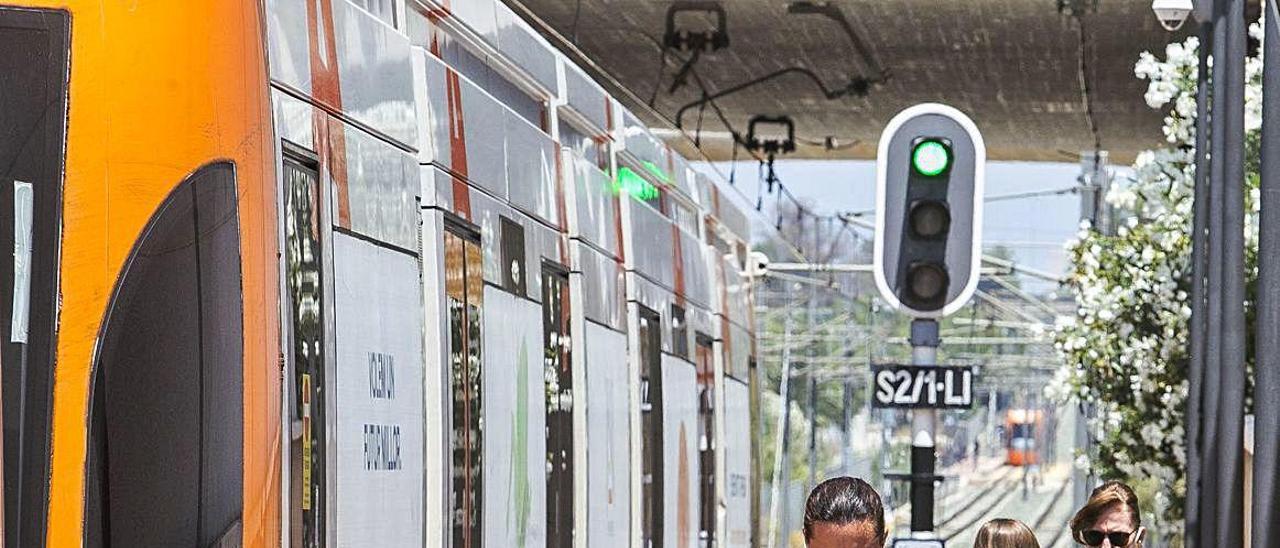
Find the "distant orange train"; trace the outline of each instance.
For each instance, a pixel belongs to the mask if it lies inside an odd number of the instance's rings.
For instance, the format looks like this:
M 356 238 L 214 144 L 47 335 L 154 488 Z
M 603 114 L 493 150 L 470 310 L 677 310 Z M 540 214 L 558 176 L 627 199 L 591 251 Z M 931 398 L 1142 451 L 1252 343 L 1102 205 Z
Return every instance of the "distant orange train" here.
M 1039 454 L 1038 439 L 1043 431 L 1044 419 L 1043 410 L 1011 409 L 1006 411 L 1005 425 L 1006 441 L 1006 464 L 1013 466 L 1021 466 L 1039 464 Z

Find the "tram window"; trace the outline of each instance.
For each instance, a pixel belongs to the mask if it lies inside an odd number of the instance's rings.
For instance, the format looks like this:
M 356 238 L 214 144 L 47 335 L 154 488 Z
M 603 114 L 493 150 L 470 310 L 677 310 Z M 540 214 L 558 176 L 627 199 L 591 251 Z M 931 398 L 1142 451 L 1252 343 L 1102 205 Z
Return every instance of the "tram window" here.
M 672 220 L 675 225 L 680 227 L 691 234 L 697 234 L 698 224 L 698 214 L 690 207 L 682 202 L 673 199 L 667 201 L 667 215 Z
M 287 155 L 284 160 L 283 176 L 285 207 L 285 253 L 289 316 L 290 388 L 288 392 L 290 415 L 290 513 L 289 517 L 291 546 L 306 548 L 320 547 L 325 544 L 326 518 L 326 469 L 325 430 L 326 406 L 324 386 L 325 374 L 322 262 L 320 191 L 318 173 L 315 164 Z
M 53 373 L 57 327 L 58 270 L 64 161 L 65 123 L 70 18 L 65 11 L 0 7 L 0 74 L 5 82 L 0 93 L 0 208 L 0 402 L 3 427 L 0 443 L 3 447 L 3 544 L 7 546 L 42 546 L 45 537 Z
M 445 257 L 449 344 L 449 381 L 451 404 L 449 446 L 452 462 L 450 505 L 452 548 L 477 548 L 481 546 L 483 489 L 482 454 L 484 429 L 482 419 L 482 357 L 481 353 L 483 297 L 482 260 L 478 234 L 461 235 L 450 228 L 445 234 Z
M 363 8 L 371 14 L 394 28 L 397 27 L 397 20 L 394 0 L 354 0 L 357 5 Z
M 560 131 L 559 135 L 562 145 L 569 148 L 581 157 L 603 171 L 608 169 L 609 156 L 608 151 L 608 141 L 595 139 L 587 136 L 587 132 L 582 131 L 562 117 L 560 121 Z
M 527 121 L 545 132 L 550 129 L 545 123 L 544 115 L 546 102 L 530 95 L 521 88 L 488 65 L 484 55 L 477 55 L 465 47 L 446 48 L 443 54 L 443 59 L 447 64 L 469 79 L 503 105 Z
M 686 312 L 681 306 L 672 304 L 671 309 L 671 326 L 672 346 L 673 354 L 680 357 L 687 359 L 689 358 L 689 334 L 686 317 Z
M 521 296 L 525 296 L 527 291 L 525 255 L 524 227 L 509 218 L 501 217 L 500 230 L 502 263 L 503 267 L 502 276 L 504 289 Z
M 643 548 L 661 548 L 664 536 L 663 523 L 664 496 L 663 489 L 663 411 L 661 369 L 661 331 L 659 314 L 641 306 L 639 324 L 641 372 L 640 372 L 642 433 L 641 446 L 641 531 Z
M 570 334 L 568 300 L 568 279 L 564 270 L 557 266 L 545 265 L 543 271 L 544 371 L 546 403 L 547 525 L 546 546 L 572 546 L 574 537 L 574 489 L 573 428 L 574 396 L 570 346 Z
M 716 545 L 716 511 L 717 507 L 715 458 L 716 453 L 715 408 L 715 382 L 712 341 L 708 336 L 698 332 L 696 336 L 697 341 L 695 361 L 699 394 L 698 426 L 699 442 L 699 469 L 701 486 L 699 542 L 702 548 L 710 548 Z
M 242 300 L 235 169 L 226 162 L 202 167 L 176 189 L 156 211 L 122 271 L 102 333 L 100 353 L 94 369 L 86 485 L 86 546 L 211 546 L 238 531 L 242 508 Z

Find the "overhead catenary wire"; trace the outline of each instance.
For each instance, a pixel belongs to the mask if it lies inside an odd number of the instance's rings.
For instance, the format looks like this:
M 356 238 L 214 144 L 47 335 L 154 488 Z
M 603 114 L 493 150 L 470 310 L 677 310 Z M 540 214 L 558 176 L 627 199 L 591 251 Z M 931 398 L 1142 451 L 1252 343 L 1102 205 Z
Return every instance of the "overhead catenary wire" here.
M 577 32 L 580 20 L 582 9 L 583 0 L 576 0 L 573 20 L 571 27 L 571 35 L 572 43 L 576 45 L 578 42 L 578 32 Z
M 788 14 L 812 14 L 821 15 L 837 23 L 849 39 L 857 55 L 867 70 L 868 75 L 851 76 L 843 87 L 833 89 L 827 86 L 815 72 L 806 67 L 799 66 L 787 67 L 716 92 L 697 101 L 682 106 L 675 115 L 677 126 L 682 125 L 684 113 L 700 101 L 704 102 L 720 98 L 785 75 L 792 74 L 803 75 L 813 82 L 827 100 L 834 100 L 851 95 L 860 96 L 866 95 L 872 85 L 882 83 L 890 77 L 889 71 L 882 65 L 870 46 L 837 5 L 827 2 L 811 2 L 804 0 L 796 0 L 789 3 Z
M 1083 189 L 1078 184 L 1073 186 L 1054 189 L 1041 190 L 989 196 L 984 197 L 983 203 L 991 203 L 1024 199 L 1075 194 L 1079 193 Z M 840 215 L 852 217 L 859 217 L 874 214 L 875 209 L 864 209 L 840 214 Z
M 661 50 L 660 57 L 664 63 L 669 60 L 673 59 L 681 64 L 681 70 L 693 78 L 700 92 L 700 99 L 689 104 L 690 108 L 697 106 L 700 110 L 710 105 L 725 128 L 730 134 L 734 146 L 744 146 L 756 161 L 765 161 L 766 157 L 747 148 L 743 133 L 737 130 L 734 125 L 730 122 L 717 101 L 719 97 L 712 95 L 708 85 L 694 66 L 689 62 L 693 57 L 684 57 L 676 53 L 670 52 L 663 42 L 645 30 L 637 28 L 627 28 L 631 31 L 645 38 Z M 825 147 L 829 150 L 838 150 L 842 148 L 850 148 L 860 142 L 852 138 L 848 144 L 837 144 L 838 139 L 834 136 L 827 136 L 821 141 L 797 136 L 796 141 Z M 684 131 L 679 119 L 675 121 L 677 130 Z M 655 89 L 661 87 L 661 82 L 655 82 Z
M 688 65 L 688 72 L 706 100 L 699 105 L 702 109 L 709 105 L 720 122 L 730 134 L 733 157 L 731 163 L 730 186 L 735 186 L 735 177 L 738 147 L 742 147 L 755 160 L 762 166 L 769 164 L 769 159 L 760 153 L 748 148 L 743 135 L 728 118 L 714 97 L 708 97 L 708 86 L 696 68 Z M 813 212 L 781 182 L 774 172 L 771 178 L 775 180 L 779 196 L 775 197 L 775 219 L 772 227 L 781 235 L 785 220 L 781 210 L 781 203 L 784 198 L 796 209 L 798 220 L 807 216 L 815 218 L 828 218 L 844 221 L 840 214 L 820 215 Z M 664 61 L 674 60 L 687 65 L 687 59 L 678 54 L 669 52 L 658 38 L 640 28 L 631 28 L 633 32 L 644 37 L 662 51 Z M 803 251 L 785 238 L 779 239 L 792 248 L 793 252 L 803 256 Z M 763 213 L 763 198 L 757 190 L 756 211 Z M 696 135 L 690 139 L 697 143 L 700 139 Z M 701 133 L 701 121 L 697 131 Z
M 735 158 L 738 146 L 742 146 L 754 158 L 763 165 L 768 165 L 769 177 L 768 183 L 771 188 L 775 183 L 779 196 L 775 201 L 775 208 L 778 214 L 774 227 L 777 232 L 781 233 L 784 221 L 779 201 L 784 196 L 793 204 L 797 211 L 797 216 L 801 221 L 805 215 L 813 215 L 803 203 L 792 193 L 785 186 L 777 176 L 772 166 L 773 162 L 772 157 L 763 157 L 759 152 L 751 150 L 747 145 L 742 133 L 737 130 L 714 99 L 708 97 L 699 110 L 709 104 L 722 125 L 729 131 L 732 136 Z M 702 77 L 692 65 L 686 65 L 690 76 L 706 98 L 708 89 Z M 642 31 L 636 31 L 647 37 L 659 47 L 663 47 L 657 39 Z M 796 248 L 792 242 L 786 242 L 792 248 L 803 257 L 803 249 Z M 758 194 L 757 199 L 757 211 L 761 210 L 762 203 Z M 669 55 L 669 57 L 680 59 L 679 55 Z M 701 132 L 701 120 L 697 131 Z M 733 182 L 731 177 L 731 187 Z
M 1090 81 L 1092 76 L 1089 59 L 1092 40 L 1087 31 L 1084 15 L 1081 11 L 1073 11 L 1072 18 L 1077 22 L 1078 48 L 1078 57 L 1077 72 L 1081 93 L 1081 100 L 1084 111 L 1086 122 L 1093 138 L 1095 162 L 1102 148 L 1101 137 L 1094 112 Z

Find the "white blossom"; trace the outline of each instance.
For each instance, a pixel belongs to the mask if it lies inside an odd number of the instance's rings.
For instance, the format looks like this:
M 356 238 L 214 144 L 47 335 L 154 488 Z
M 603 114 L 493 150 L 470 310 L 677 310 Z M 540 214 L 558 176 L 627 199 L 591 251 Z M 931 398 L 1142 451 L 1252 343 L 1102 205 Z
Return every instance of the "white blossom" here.
M 1144 98 L 1149 106 L 1166 112 L 1162 130 L 1167 146 L 1141 152 L 1133 162 L 1133 177 L 1117 180 L 1105 198 L 1123 220 L 1114 235 L 1102 235 L 1084 221 L 1067 249 L 1073 263 L 1068 284 L 1076 299 L 1076 314 L 1059 317 L 1053 329 L 1054 347 L 1064 361 L 1044 393 L 1049 397 L 1087 402 L 1095 405 L 1096 415 L 1086 423 L 1092 437 L 1099 440 L 1097 455 L 1077 457 L 1077 466 L 1123 475 L 1135 480 L 1150 480 L 1166 488 L 1154 499 L 1154 527 L 1164 535 L 1180 535 L 1180 510 L 1184 496 L 1185 438 L 1183 411 L 1188 385 L 1185 377 L 1188 320 L 1191 312 L 1188 292 L 1191 218 L 1193 206 L 1195 121 L 1199 42 L 1193 37 L 1164 47 L 1163 57 L 1144 52 L 1135 63 L 1134 74 L 1148 83 Z M 1261 118 L 1261 59 L 1256 57 L 1246 60 L 1245 121 L 1250 154 L 1255 153 Z M 1256 172 L 1247 177 L 1245 243 L 1255 250 L 1257 243 L 1257 216 L 1261 201 L 1256 186 Z M 1256 275 L 1255 252 L 1246 253 L 1246 274 L 1251 281 Z M 1261 40 L 1261 26 L 1255 23 L 1249 32 Z

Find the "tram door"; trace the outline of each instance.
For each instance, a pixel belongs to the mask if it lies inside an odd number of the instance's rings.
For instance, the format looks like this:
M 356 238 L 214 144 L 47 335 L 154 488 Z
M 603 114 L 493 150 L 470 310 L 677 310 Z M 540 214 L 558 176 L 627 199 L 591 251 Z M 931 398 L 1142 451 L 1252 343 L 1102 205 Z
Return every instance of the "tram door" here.
M 291 357 L 289 400 L 290 423 L 290 544 L 296 548 L 316 548 L 324 546 L 326 526 L 325 497 L 326 460 L 325 447 L 325 368 L 322 266 L 320 188 L 315 164 L 286 154 L 283 164 L 285 244 L 284 254 L 289 316 L 287 347 Z
M 715 383 L 713 352 L 713 343 L 711 338 L 701 333 L 697 333 L 695 362 L 699 401 L 698 412 L 699 467 L 700 481 L 700 518 L 699 541 L 702 548 L 710 548 L 716 546 L 716 520 L 717 508 L 716 483 Z
M 550 547 L 573 547 L 574 516 L 573 401 L 573 381 L 570 354 L 570 336 L 567 274 L 559 267 L 548 264 L 543 267 L 543 296 L 544 354 L 543 358 L 546 401 L 547 525 L 546 545 Z
M 641 531 L 643 548 L 662 548 L 664 535 L 663 520 L 664 509 L 663 470 L 663 418 L 661 360 L 661 324 L 659 314 L 641 305 L 639 315 L 641 414 L 641 507 Z
M 451 521 L 452 548 L 479 548 L 482 544 L 482 468 L 483 424 L 481 417 L 482 357 L 481 353 L 483 298 L 482 257 L 478 235 L 465 229 L 449 226 L 445 234 L 445 257 L 449 344 L 449 388 L 451 407 L 449 446 L 452 462 L 452 475 L 449 513 Z
M 161 546 L 211 546 L 237 537 L 242 511 L 242 394 L 242 299 L 235 168 L 221 161 L 198 169 L 157 208 L 121 272 L 102 332 L 93 380 L 86 485 L 85 547 Z M 20 546 L 41 546 L 41 541 L 28 538 Z
M 0 388 L 0 414 L 4 432 L 0 436 L 0 486 L 0 546 L 43 546 L 48 501 L 50 428 L 52 413 L 52 385 L 56 344 L 63 191 L 67 64 L 70 44 L 70 15 L 63 11 L 0 7 L 0 119 Z

